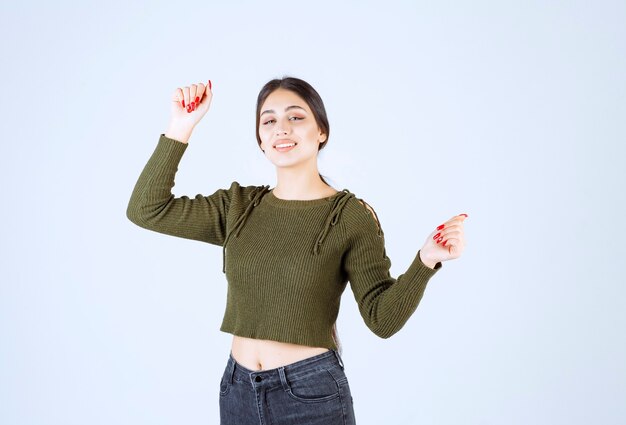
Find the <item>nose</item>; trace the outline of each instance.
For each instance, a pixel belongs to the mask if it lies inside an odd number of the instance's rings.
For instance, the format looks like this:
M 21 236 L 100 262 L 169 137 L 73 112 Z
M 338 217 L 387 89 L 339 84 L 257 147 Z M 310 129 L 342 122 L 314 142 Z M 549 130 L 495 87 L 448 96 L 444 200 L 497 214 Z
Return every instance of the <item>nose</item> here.
M 288 131 L 284 129 L 280 128 L 282 127 L 277 127 L 275 131 L 276 136 L 279 136 L 288 134 Z
M 288 121 L 287 122 L 280 120 L 276 123 L 275 132 L 276 136 L 284 135 L 288 134 L 288 133 L 290 129 Z

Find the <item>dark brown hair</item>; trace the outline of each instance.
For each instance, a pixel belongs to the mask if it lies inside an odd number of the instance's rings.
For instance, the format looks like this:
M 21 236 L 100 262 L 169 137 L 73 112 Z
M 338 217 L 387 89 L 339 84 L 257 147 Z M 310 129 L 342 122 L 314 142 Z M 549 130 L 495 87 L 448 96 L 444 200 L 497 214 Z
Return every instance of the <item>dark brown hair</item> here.
M 256 111 L 256 137 L 260 149 L 261 147 L 261 141 L 259 133 L 260 123 L 260 116 L 262 105 L 270 94 L 279 88 L 289 90 L 299 96 L 309 107 L 321 132 L 326 135 L 326 140 L 319 145 L 318 151 L 324 148 L 328 141 L 330 128 L 325 108 L 322 100 L 319 94 L 310 84 L 303 80 L 298 78 L 285 76 L 281 79 L 274 79 L 266 83 L 260 91 L 257 98 Z M 331 185 L 319 174 L 322 181 L 326 184 Z

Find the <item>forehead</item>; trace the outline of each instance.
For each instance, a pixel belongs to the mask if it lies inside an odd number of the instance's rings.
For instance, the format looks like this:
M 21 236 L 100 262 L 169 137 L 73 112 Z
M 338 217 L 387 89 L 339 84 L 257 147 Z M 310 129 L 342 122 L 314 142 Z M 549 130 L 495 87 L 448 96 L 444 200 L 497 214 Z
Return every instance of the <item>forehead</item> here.
M 294 105 L 300 106 L 308 112 L 310 112 L 310 109 L 305 101 L 295 93 L 289 90 L 279 88 L 271 93 L 264 102 L 261 108 L 261 113 L 267 110 L 272 110 L 276 113 L 283 113 L 286 107 Z

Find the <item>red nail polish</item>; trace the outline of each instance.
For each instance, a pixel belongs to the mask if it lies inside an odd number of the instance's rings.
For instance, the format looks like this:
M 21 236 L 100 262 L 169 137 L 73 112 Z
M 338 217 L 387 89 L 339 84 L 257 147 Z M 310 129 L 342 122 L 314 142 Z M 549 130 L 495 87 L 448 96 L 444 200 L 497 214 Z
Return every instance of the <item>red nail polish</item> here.
M 440 230 L 444 228 L 444 224 L 441 225 L 436 228 L 436 230 Z
M 447 241 L 447 240 L 443 242 L 442 246 L 444 246 L 445 248 Z
M 189 104 L 187 107 L 187 112 L 190 113 L 191 111 L 191 107 Z
M 437 240 L 437 244 L 439 244 L 443 239 L 443 237 L 441 237 Z
M 459 214 L 466 217 L 467 219 L 468 215 L 464 213 L 463 214 Z
M 208 84 L 209 82 L 209 88 L 211 91 L 212 87 L 211 80 L 209 80 Z
M 195 101 L 196 104 L 199 103 L 200 99 L 198 96 L 196 96 Z
M 433 240 L 436 240 L 440 235 L 440 233 L 437 233 L 433 238 Z
M 185 108 L 185 102 L 183 98 L 182 103 L 182 107 Z

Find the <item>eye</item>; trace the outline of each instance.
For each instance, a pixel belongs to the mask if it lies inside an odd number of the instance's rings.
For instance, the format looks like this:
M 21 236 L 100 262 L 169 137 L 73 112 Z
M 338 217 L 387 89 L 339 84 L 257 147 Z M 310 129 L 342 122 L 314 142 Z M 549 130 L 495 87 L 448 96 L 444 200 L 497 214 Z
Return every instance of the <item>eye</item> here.
M 271 120 L 269 120 L 263 123 L 263 125 L 267 125 L 269 122 L 274 121 L 273 119 Z
M 289 118 L 291 119 L 292 118 L 297 120 L 301 120 L 305 118 L 299 117 L 294 117 L 296 116 Z

